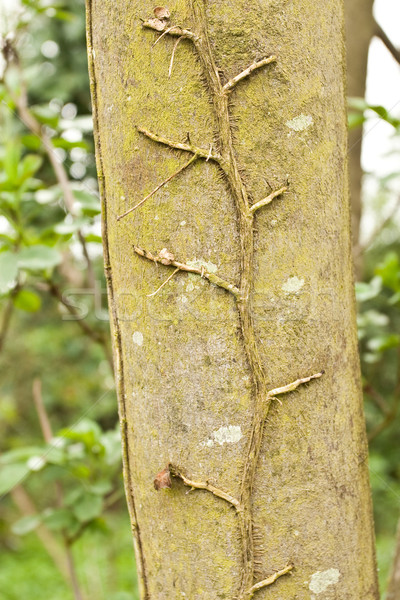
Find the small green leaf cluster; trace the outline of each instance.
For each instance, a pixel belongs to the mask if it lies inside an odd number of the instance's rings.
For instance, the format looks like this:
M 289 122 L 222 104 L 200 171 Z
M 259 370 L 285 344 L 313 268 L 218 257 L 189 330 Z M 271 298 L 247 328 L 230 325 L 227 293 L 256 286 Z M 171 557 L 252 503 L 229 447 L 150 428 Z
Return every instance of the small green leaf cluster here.
M 119 427 L 104 432 L 97 423 L 84 417 L 74 426 L 60 430 L 50 442 L 41 446 L 27 446 L 5 452 L 0 459 L 0 494 L 5 494 L 20 484 L 29 485 L 32 478 L 36 480 L 33 484 L 50 490 L 52 485 L 64 490 L 61 499 L 49 493 L 37 514 L 25 516 L 14 523 L 12 529 L 16 535 L 25 535 L 43 524 L 50 530 L 64 534 L 70 543 L 78 539 L 87 526 L 105 528 L 103 514 L 107 507 L 113 505 L 121 496 L 121 447 Z

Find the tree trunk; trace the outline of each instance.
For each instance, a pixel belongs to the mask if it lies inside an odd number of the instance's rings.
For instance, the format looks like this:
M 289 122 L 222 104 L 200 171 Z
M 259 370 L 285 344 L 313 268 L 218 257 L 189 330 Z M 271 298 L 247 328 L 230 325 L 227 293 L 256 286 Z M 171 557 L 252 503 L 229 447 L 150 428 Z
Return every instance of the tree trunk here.
M 222 1 L 174 0 L 166 10 L 142 1 L 88 0 L 88 39 L 99 173 L 103 206 L 105 268 L 108 281 L 123 440 L 126 490 L 133 527 L 142 599 L 172 600 L 276 598 L 307 600 L 318 596 L 359 600 L 377 598 L 371 510 L 355 325 L 347 183 L 342 4 L 339 0 L 272 0 L 249 4 L 243 0 Z
M 373 0 L 345 0 L 345 23 L 347 58 L 347 93 L 349 97 L 365 97 L 368 54 L 370 42 L 374 32 L 374 21 L 372 12 Z M 362 211 L 361 194 L 362 177 L 363 173 L 361 165 L 362 127 L 358 127 L 349 132 L 349 174 L 352 215 L 351 223 L 352 227 L 353 251 L 356 279 L 360 280 L 362 276 L 362 255 L 359 238 L 360 234 L 360 224 Z

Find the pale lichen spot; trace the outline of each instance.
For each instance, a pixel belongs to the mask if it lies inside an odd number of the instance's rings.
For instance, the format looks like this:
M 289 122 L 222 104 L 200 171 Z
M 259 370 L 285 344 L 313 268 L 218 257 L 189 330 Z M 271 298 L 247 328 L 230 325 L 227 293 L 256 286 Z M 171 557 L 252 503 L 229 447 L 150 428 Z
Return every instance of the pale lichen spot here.
M 182 295 L 180 298 L 180 299 L 183 304 L 187 303 L 188 299 L 186 296 Z
M 309 127 L 313 124 L 313 119 L 310 115 L 306 115 L 302 114 L 286 122 L 287 127 L 288 127 L 294 131 L 298 132 L 299 131 L 303 131 Z
M 209 262 L 206 261 L 202 259 L 193 259 L 195 260 L 187 261 L 187 264 L 191 267 L 200 268 L 204 268 L 206 272 L 211 273 L 216 273 L 218 266 L 213 263 L 209 261 Z
M 318 571 L 312 575 L 311 580 L 309 586 L 310 591 L 316 594 L 319 594 L 325 591 L 329 586 L 334 585 L 338 583 L 340 577 L 340 573 L 338 569 L 334 568 L 329 569 L 324 571 Z
M 287 281 L 283 284 L 281 289 L 285 292 L 288 293 L 296 293 L 300 291 L 300 290 L 303 286 L 305 282 L 304 279 L 301 279 L 296 276 L 287 279 Z
M 186 287 L 186 291 L 188 292 L 192 292 L 195 288 L 195 287 L 192 281 L 189 281 L 189 282 Z
M 180 226 L 185 226 L 186 225 L 186 221 L 181 221 L 180 224 Z
M 231 426 L 224 426 L 216 430 L 212 434 L 212 439 L 210 438 L 206 443 L 207 446 L 210 447 L 217 443 L 220 445 L 227 443 L 238 443 L 243 436 L 240 426 Z
M 143 345 L 144 338 L 142 333 L 138 331 L 135 331 L 132 337 L 133 341 L 136 345 L 141 346 Z

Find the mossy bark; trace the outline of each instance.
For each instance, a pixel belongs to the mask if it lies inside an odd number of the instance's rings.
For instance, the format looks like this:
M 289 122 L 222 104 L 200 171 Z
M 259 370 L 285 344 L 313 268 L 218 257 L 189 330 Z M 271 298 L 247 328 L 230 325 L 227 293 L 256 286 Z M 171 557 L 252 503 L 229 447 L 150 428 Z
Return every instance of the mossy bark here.
M 249 5 L 245 0 L 175 0 L 168 5 L 172 17 L 156 46 L 157 33 L 142 26 L 141 20 L 152 18 L 153 3 L 133 0 L 88 0 L 88 35 L 99 175 L 103 204 L 104 243 L 124 451 L 125 479 L 143 598 L 147 600 L 263 598 L 307 599 L 319 596 L 352 600 L 377 598 L 371 509 L 357 347 L 351 261 L 350 220 L 347 186 L 342 3 L 338 0 L 263 0 Z M 184 145 L 209 150 L 216 158 L 199 158 L 135 211 L 117 220 L 189 159 L 191 149 L 174 149 L 138 131 L 138 127 Z M 199 266 L 235 286 L 237 293 L 194 272 L 179 271 L 157 294 L 148 297 L 171 275 L 176 263 Z M 282 397 L 282 406 L 268 395 L 268 391 L 314 373 L 319 378 Z M 274 54 L 276 61 L 255 71 L 231 89 L 225 101 L 226 83 L 255 61 Z M 153 479 L 171 463 L 172 487 L 154 490 Z M 256 211 L 250 206 L 285 186 L 287 191 Z M 175 48 L 178 30 L 167 32 L 170 25 L 183 27 L 197 37 L 185 36 Z M 276 572 L 282 572 L 278 580 L 251 591 L 249 586 L 265 581 Z M 187 481 L 202 482 L 204 489 L 188 490 Z M 171 77 L 168 72 L 175 46 Z M 170 480 L 165 471 L 158 481 Z

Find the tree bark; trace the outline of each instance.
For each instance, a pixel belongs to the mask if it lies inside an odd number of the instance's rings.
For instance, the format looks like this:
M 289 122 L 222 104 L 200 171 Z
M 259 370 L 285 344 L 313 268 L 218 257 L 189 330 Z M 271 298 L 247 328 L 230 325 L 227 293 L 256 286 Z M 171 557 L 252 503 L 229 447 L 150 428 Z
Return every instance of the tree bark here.
M 346 159 L 346 112 L 344 92 L 343 14 L 341 1 L 273 0 L 249 4 L 243 0 L 222 1 L 174 0 L 167 11 L 141 0 L 88 0 L 88 38 L 98 166 L 103 206 L 105 268 L 108 282 L 123 442 L 126 491 L 134 535 L 142 598 L 147 600 L 279 598 L 305 600 L 324 592 L 324 598 L 377 599 L 373 532 L 355 324 Z
M 347 93 L 349 97 L 365 97 L 368 54 L 370 43 L 375 30 L 375 25 L 372 10 L 374 0 L 345 0 L 345 24 L 347 59 Z M 355 269 L 355 276 L 358 281 L 362 278 L 362 270 L 363 258 L 359 240 L 360 232 L 360 225 L 362 212 L 361 193 L 362 177 L 363 173 L 361 165 L 362 127 L 358 127 L 349 132 L 349 173 L 352 216 L 351 223 L 352 227 L 353 253 Z

